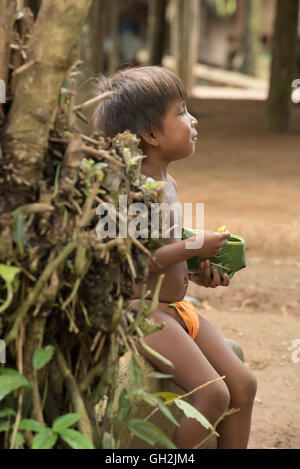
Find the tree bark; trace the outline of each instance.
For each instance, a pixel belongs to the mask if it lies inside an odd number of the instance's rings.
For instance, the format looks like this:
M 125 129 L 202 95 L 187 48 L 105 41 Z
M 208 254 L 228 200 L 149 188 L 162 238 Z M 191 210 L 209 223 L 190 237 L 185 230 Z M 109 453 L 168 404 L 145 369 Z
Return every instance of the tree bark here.
M 57 97 L 67 72 L 76 57 L 78 38 L 82 25 L 92 0 L 79 0 L 75 2 L 71 0 L 43 0 L 28 48 L 28 64 L 32 66 L 22 73 L 17 86 L 16 95 L 9 113 L 7 125 L 4 137 L 4 154 L 13 162 L 15 171 L 35 189 L 42 178 L 44 165 L 43 156 L 47 147 L 49 131 L 53 123 L 53 119 L 57 106 Z
M 94 0 L 89 11 L 82 33 L 80 47 L 80 57 L 84 61 L 83 70 L 86 79 L 98 74 L 104 71 L 104 49 L 103 44 L 106 30 L 107 12 L 107 0 Z
M 0 19 L 0 79 L 3 80 L 4 84 L 2 83 L 0 106 L 0 126 L 4 121 L 4 114 L 1 103 L 5 102 L 5 95 L 7 92 L 8 75 L 9 71 L 10 45 L 12 39 L 13 25 L 13 18 L 16 8 L 16 0 L 0 0 L 0 10 L 1 14 Z
M 108 6 L 109 35 L 110 39 L 110 50 L 108 60 L 108 69 L 109 73 L 114 73 L 117 71 L 119 63 L 119 52 L 118 35 L 119 9 L 118 0 L 110 0 Z
M 26 1 L 24 3 L 25 7 L 29 7 L 33 14 L 35 18 L 37 17 L 41 4 L 41 0 L 24 0 Z
M 200 23 L 199 16 L 199 8 L 200 10 L 199 0 L 190 0 L 186 1 L 176 0 L 176 9 L 175 26 L 176 30 L 175 37 L 175 47 L 176 69 L 177 73 L 183 81 L 187 90 L 188 94 L 190 93 L 194 83 L 194 76 L 193 69 L 197 56 L 199 36 L 199 27 Z
M 244 32 L 242 42 L 242 48 L 244 55 L 244 59 L 240 71 L 245 74 L 254 75 L 256 74 L 256 58 L 258 53 L 259 39 L 259 16 L 260 0 L 245 0 L 243 14 L 244 12 Z
M 273 54 L 272 61 L 269 96 L 267 105 L 268 121 L 269 126 L 272 130 L 284 132 L 290 130 L 291 120 L 291 114 L 292 100 L 291 102 L 292 81 L 296 78 L 297 62 L 297 53 L 296 51 L 299 4 L 298 0 L 281 1 L 277 0 L 277 3 L 272 50 Z
M 164 51 L 165 38 L 166 26 L 165 16 L 166 14 L 167 0 L 149 0 L 148 27 L 148 39 L 149 61 L 149 65 L 161 65 L 162 60 Z

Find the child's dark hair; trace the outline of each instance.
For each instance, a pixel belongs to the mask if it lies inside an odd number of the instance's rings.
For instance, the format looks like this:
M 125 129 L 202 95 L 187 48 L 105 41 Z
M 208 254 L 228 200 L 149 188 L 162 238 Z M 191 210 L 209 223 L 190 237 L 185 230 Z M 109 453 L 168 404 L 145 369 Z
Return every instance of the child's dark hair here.
M 112 97 L 100 103 L 95 110 L 93 117 L 93 125 L 95 130 L 103 132 L 105 136 L 112 137 L 121 132 L 128 130 L 137 135 L 144 131 L 148 131 L 152 128 L 161 129 L 162 119 L 171 104 L 177 100 L 182 101 L 186 101 L 186 92 L 183 83 L 173 72 L 158 66 L 150 66 L 146 67 L 139 67 L 122 70 L 110 77 L 104 75 L 98 78 L 95 90 L 97 96 L 107 91 L 112 91 L 117 92 Z

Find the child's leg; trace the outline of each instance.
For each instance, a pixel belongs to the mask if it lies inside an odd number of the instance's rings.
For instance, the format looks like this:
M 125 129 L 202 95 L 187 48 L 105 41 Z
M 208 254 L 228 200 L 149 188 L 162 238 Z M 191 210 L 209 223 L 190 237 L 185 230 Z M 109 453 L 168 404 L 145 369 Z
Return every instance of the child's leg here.
M 172 362 L 173 362 L 175 369 L 171 369 L 160 361 L 147 354 L 140 348 L 141 353 L 145 356 L 159 369 L 165 373 L 170 373 L 174 375 L 173 381 L 188 392 L 200 385 L 219 377 L 218 374 L 195 343 L 174 318 L 165 313 L 158 308 L 150 317 L 156 322 L 161 323 L 165 323 L 166 327 L 164 329 L 149 335 L 145 338 L 145 342 Z M 228 407 L 230 398 L 226 384 L 222 380 L 211 384 L 196 392 L 192 396 L 193 404 L 212 424 L 218 419 Z M 180 420 L 180 426 L 176 428 L 174 442 L 178 448 L 192 448 L 206 437 L 208 433 L 201 424 L 194 419 L 187 418 L 183 415 Z M 134 307 L 134 302 L 131 303 L 132 307 Z
M 249 437 L 251 420 L 252 408 L 256 391 L 256 380 L 254 376 L 234 353 L 222 338 L 208 322 L 199 315 L 199 331 L 194 341 L 220 376 L 226 375 L 225 382 L 230 392 L 230 408 L 238 408 L 241 410 L 233 415 L 225 418 L 220 424 L 217 429 L 219 434 L 218 443 L 218 448 L 246 448 Z

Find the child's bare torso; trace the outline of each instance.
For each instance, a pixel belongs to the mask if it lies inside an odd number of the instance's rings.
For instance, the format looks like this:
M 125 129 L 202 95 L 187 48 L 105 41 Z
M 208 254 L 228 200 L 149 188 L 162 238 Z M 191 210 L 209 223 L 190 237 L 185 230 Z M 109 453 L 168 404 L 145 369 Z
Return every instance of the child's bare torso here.
M 159 296 L 160 302 L 168 303 L 182 300 L 184 298 L 188 284 L 187 262 L 185 261 L 170 267 L 164 271 L 165 275 Z M 168 181 L 164 188 L 165 194 L 164 202 L 170 206 L 175 203 L 179 203 L 179 201 L 175 184 L 169 176 Z M 156 286 L 160 273 L 156 273 L 154 274 L 149 274 L 147 281 L 147 290 L 151 291 L 147 298 L 151 298 Z M 174 231 L 172 230 L 170 234 L 170 237 L 165 239 L 165 245 L 178 242 L 181 240 L 174 237 Z M 138 284 L 135 288 L 133 298 L 140 298 L 142 291 L 142 284 Z M 174 226 L 174 213 L 172 208 L 170 211 L 170 226 Z

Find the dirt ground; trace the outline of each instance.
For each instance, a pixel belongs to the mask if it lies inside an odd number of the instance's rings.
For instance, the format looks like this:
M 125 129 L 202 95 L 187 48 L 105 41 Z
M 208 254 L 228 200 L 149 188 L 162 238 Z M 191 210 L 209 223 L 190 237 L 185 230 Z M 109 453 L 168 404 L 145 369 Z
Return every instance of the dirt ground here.
M 254 101 L 191 99 L 189 109 L 198 119 L 199 138 L 195 155 L 190 159 L 174 163 L 170 172 L 178 182 L 181 202 L 205 202 L 205 229 L 215 229 L 225 223 L 231 232 L 243 236 L 247 242 L 247 268 L 236 274 L 228 288 L 206 289 L 191 285 L 187 294 L 198 299 L 200 312 L 225 336 L 238 341 L 244 349 L 246 363 L 256 376 L 258 383 L 249 448 L 300 448 L 300 235 L 300 105 L 294 108 L 292 133 L 285 135 L 277 135 L 266 130 L 264 118 L 264 102 Z M 293 349 L 292 342 L 299 338 L 299 345 Z

